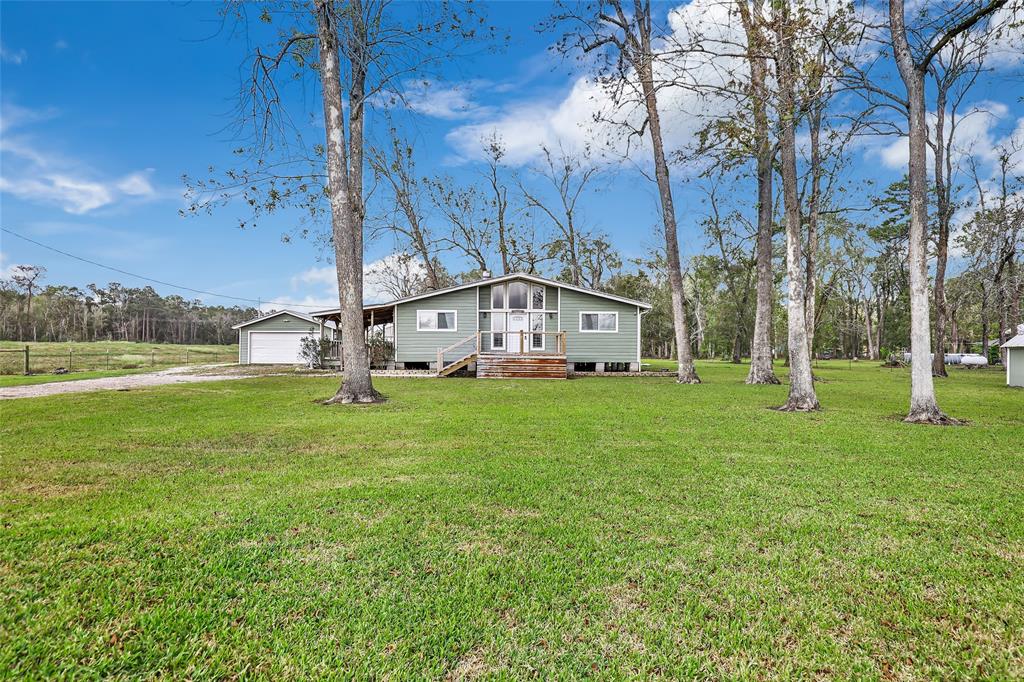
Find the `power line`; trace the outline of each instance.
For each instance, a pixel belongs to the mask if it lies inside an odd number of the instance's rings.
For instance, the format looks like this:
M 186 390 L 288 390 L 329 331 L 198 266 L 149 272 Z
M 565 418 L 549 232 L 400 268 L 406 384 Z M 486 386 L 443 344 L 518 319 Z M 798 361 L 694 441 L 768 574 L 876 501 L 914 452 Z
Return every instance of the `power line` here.
M 321 309 L 325 306 L 272 301 L 221 294 L 180 285 L 149 277 L 100 263 L 62 250 L 27 237 L 4 227 L 0 227 L 2 231 L 43 248 L 60 254 L 73 259 L 121 274 L 173 288 L 210 296 L 251 303 L 256 303 L 258 308 L 264 304 L 317 309 Z

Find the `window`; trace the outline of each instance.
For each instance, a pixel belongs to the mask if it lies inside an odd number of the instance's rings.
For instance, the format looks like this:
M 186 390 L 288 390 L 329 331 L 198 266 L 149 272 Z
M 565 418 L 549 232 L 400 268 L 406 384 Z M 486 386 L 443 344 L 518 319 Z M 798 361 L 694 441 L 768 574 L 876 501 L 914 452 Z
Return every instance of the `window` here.
M 618 312 L 580 312 L 580 332 L 589 333 L 615 333 L 618 329 Z
M 457 311 L 417 310 L 417 331 L 453 331 L 457 330 Z
M 530 326 L 531 332 L 544 332 L 544 313 L 530 313 Z M 531 349 L 536 350 L 543 350 L 545 346 L 545 337 L 543 333 L 533 333 L 531 336 Z
M 545 287 L 540 285 L 533 285 L 531 288 L 531 308 L 534 310 L 544 310 L 545 306 Z
M 513 282 L 508 285 L 508 308 L 522 310 L 527 309 L 528 287 L 524 282 Z
M 505 309 L 505 286 L 500 284 L 498 285 L 492 285 L 491 290 L 491 308 L 496 310 Z
M 504 345 L 505 313 L 492 313 L 491 318 L 492 336 L 492 348 L 497 349 L 503 349 Z

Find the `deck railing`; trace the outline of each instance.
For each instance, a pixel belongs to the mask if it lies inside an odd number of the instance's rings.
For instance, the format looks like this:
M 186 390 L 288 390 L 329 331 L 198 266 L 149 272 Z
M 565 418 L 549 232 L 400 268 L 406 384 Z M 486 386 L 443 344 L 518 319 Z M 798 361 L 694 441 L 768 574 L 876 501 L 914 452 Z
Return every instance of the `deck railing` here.
M 521 355 L 539 354 L 560 355 L 566 355 L 566 335 L 565 331 L 550 332 L 526 331 L 522 330 L 517 332 L 481 332 L 488 336 L 485 353 L 498 354 Z M 494 347 L 493 338 L 501 335 L 504 343 L 502 347 Z M 535 347 L 534 343 L 537 338 L 541 339 L 540 347 Z
M 472 335 L 458 341 L 445 348 L 439 348 L 437 354 L 437 369 L 439 372 L 451 364 L 459 361 L 474 353 L 479 353 L 481 332 L 477 332 Z

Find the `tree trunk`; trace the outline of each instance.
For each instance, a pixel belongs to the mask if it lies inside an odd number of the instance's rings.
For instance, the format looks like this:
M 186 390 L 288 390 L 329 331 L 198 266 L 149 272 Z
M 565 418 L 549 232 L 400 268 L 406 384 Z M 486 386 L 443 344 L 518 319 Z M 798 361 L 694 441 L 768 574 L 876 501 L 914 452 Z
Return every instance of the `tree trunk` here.
M 949 423 L 953 422 L 940 410 L 935 396 L 930 354 L 931 336 L 930 332 L 927 254 L 927 128 L 924 85 L 925 71 L 916 64 L 907 41 L 904 14 L 904 0 L 889 0 L 890 29 L 897 66 L 907 92 L 908 112 L 910 219 L 908 268 L 909 272 L 911 364 L 911 395 L 910 408 L 906 421 L 916 423 Z
M 357 25 L 350 38 L 352 81 L 349 102 L 349 152 L 346 156 L 344 114 L 340 81 L 340 65 L 337 28 L 332 4 L 326 0 L 317 0 L 316 7 L 320 55 L 320 68 L 326 136 L 326 151 L 333 237 L 338 285 L 344 373 L 343 383 L 329 403 L 370 403 L 383 401 L 383 397 L 373 388 L 363 326 L 363 248 L 361 190 L 362 176 L 363 122 L 366 68 L 363 54 L 359 47 L 360 36 L 364 34 L 366 28 Z M 361 17 L 360 3 L 356 0 L 348 10 Z
M 947 185 L 952 180 L 946 176 L 946 155 L 950 153 L 946 148 L 944 136 L 946 93 L 944 85 L 940 83 L 936 103 L 936 112 L 934 158 L 934 170 L 937 201 L 937 220 L 938 226 L 935 283 L 933 292 L 935 311 L 935 335 L 934 352 L 931 369 L 933 377 L 948 377 L 944 359 L 946 314 L 947 316 L 944 284 L 947 265 L 950 222 L 951 188 Z
M 675 335 L 675 343 L 678 353 L 677 382 L 696 384 L 701 381 L 696 372 L 690 344 L 686 311 L 686 301 L 678 246 L 677 227 L 667 162 L 665 157 L 655 90 L 653 84 L 653 74 L 650 56 L 649 36 L 647 36 L 639 70 L 648 117 L 648 125 L 651 136 L 656 178 L 660 196 L 665 234 L 668 277 L 670 286 Z
M 808 353 L 813 358 L 816 323 L 816 258 L 818 247 L 818 232 L 820 213 L 821 160 L 820 149 L 821 107 L 817 104 L 812 107 L 809 120 L 811 189 L 808 208 L 807 233 L 807 247 L 805 257 L 805 289 L 804 294 L 805 316 Z
M 767 68 L 761 22 L 761 0 L 754 2 L 754 14 L 750 17 L 746 12 L 746 0 L 740 0 L 741 15 L 747 34 L 751 84 L 751 101 L 755 139 L 757 146 L 756 170 L 758 199 L 756 265 L 757 270 L 755 323 L 751 347 L 751 361 L 746 384 L 780 384 L 774 372 L 771 333 L 773 314 L 773 286 L 772 259 L 774 226 L 773 221 L 773 170 L 774 152 L 769 136 L 766 78 Z
M 873 328 L 870 301 L 865 299 L 863 303 L 863 310 L 865 318 L 865 331 L 868 349 L 868 358 L 871 360 L 877 360 L 877 348 L 875 344 L 875 340 L 873 334 Z
M 797 189 L 795 79 L 795 69 L 790 41 L 792 28 L 786 5 L 776 5 L 773 12 L 776 25 L 776 59 L 779 85 L 778 106 L 781 128 L 780 146 L 786 238 L 788 291 L 788 345 L 790 382 L 789 395 L 786 403 L 781 409 L 785 411 L 808 411 L 821 409 L 814 388 L 807 338 L 804 298 L 804 270 L 801 255 L 801 211 Z

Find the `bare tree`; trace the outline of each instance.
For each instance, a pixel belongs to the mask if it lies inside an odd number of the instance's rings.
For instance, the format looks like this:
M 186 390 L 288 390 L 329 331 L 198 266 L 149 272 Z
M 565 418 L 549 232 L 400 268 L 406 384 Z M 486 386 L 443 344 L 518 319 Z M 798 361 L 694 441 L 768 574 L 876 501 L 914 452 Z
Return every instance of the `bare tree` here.
M 471 262 L 479 272 L 489 271 L 494 236 L 489 226 L 489 209 L 487 200 L 478 187 L 471 185 L 467 187 L 459 187 L 451 177 L 440 176 L 427 180 L 431 202 L 449 224 L 449 229 L 438 236 L 438 241 L 444 249 L 457 252 Z
M 372 388 L 362 318 L 363 232 L 367 208 L 364 184 L 366 112 L 385 92 L 401 100 L 407 79 L 450 57 L 460 44 L 495 33 L 470 5 L 419 3 L 413 12 L 395 12 L 391 0 L 316 0 L 275 5 L 234 3 L 225 11 L 244 19 L 255 6 L 262 22 L 282 24 L 277 44 L 269 53 L 257 47 L 251 61 L 251 74 L 244 80 L 238 107 L 238 134 L 247 136 L 238 152 L 244 159 L 242 167 L 208 179 L 186 179 L 191 205 L 182 213 L 193 214 L 241 198 L 250 216 L 240 221 L 242 227 L 285 207 L 299 208 L 304 218 L 297 231 L 332 248 L 337 274 L 345 378 L 331 403 L 378 402 L 383 397 Z M 298 79 L 313 72 L 320 86 L 325 132 L 324 142 L 306 147 L 278 81 Z
M 906 91 L 905 103 L 908 115 L 910 215 L 909 261 L 911 309 L 911 394 L 910 409 L 905 421 L 917 423 L 949 424 L 955 422 L 940 410 L 935 395 L 929 351 L 931 341 L 929 313 L 927 250 L 927 146 L 928 136 L 925 100 L 925 79 L 932 62 L 938 54 L 960 34 L 969 30 L 1005 4 L 1007 0 L 992 0 L 988 2 L 958 2 L 949 7 L 943 7 L 938 17 L 928 14 L 925 29 L 911 30 L 906 24 L 903 0 L 889 0 L 889 29 L 894 58 Z M 911 46 L 912 36 L 917 38 L 917 45 Z
M 426 224 L 423 205 L 426 192 L 422 179 L 416 177 L 413 145 L 392 125 L 386 148 L 374 147 L 369 150 L 368 161 L 378 181 L 383 182 L 389 190 L 391 205 L 384 214 L 382 229 L 397 236 L 401 243 L 401 248 L 407 248 L 421 260 L 425 271 L 425 286 L 431 289 L 438 289 L 447 284 L 438 260 L 435 241 Z
M 989 181 L 984 179 L 976 161 L 972 156 L 968 160 L 978 196 L 978 205 L 960 238 L 961 245 L 972 260 L 972 266 L 979 274 L 982 301 L 983 337 L 982 341 L 984 352 L 988 350 L 989 298 L 994 298 L 999 345 L 1005 342 L 1014 322 L 1020 320 L 1020 285 L 1014 276 L 1024 247 L 1024 179 L 1016 170 L 1024 156 L 1024 140 L 1012 137 L 995 148 L 996 164 L 994 177 Z
M 988 31 L 973 32 L 965 31 L 948 42 L 946 49 L 937 53 L 928 70 L 935 83 L 936 90 L 934 130 L 928 141 L 933 151 L 933 167 L 936 201 L 936 266 L 933 296 L 935 309 L 935 336 L 932 375 L 946 377 L 945 358 L 946 325 L 948 314 L 946 305 L 945 286 L 951 224 L 956 205 L 956 168 L 954 142 L 961 119 L 958 112 L 966 96 L 982 71 L 993 33 Z
M 618 269 L 622 267 L 622 258 L 604 234 L 600 234 L 582 241 L 579 256 L 582 286 L 597 290 L 602 290 L 610 278 L 614 277 Z
M 557 196 L 557 205 L 550 204 L 543 199 L 540 193 L 527 187 L 523 182 L 518 185 L 528 207 L 537 209 L 546 216 L 554 227 L 555 238 L 548 247 L 565 266 L 568 281 L 575 286 L 580 286 L 582 281 L 581 253 L 588 238 L 587 232 L 579 223 L 580 218 L 577 206 L 589 182 L 598 171 L 598 166 L 592 164 L 587 153 L 577 155 L 560 147 L 557 156 L 547 147 L 543 145 L 544 164 L 534 171 L 553 188 Z
M 780 156 L 786 235 L 786 256 L 788 287 L 788 347 L 790 371 L 790 383 L 788 400 L 781 409 L 788 411 L 807 411 L 820 409 L 814 386 L 808 345 L 804 298 L 804 272 L 801 251 L 802 232 L 796 157 L 796 119 L 798 115 L 796 97 L 797 66 L 795 62 L 793 44 L 795 37 L 796 26 L 786 2 L 774 4 L 772 18 L 776 37 L 775 58 L 778 86 L 777 105 L 781 127 L 780 142 Z
M 422 293 L 430 289 L 426 267 L 418 257 L 407 253 L 395 253 L 375 263 L 366 270 L 365 279 L 369 285 L 384 292 L 394 299 L 398 299 Z
M 46 267 L 24 264 L 12 266 L 10 273 L 10 278 L 14 285 L 24 292 L 26 303 L 26 311 L 25 322 L 22 328 L 21 338 L 28 338 L 28 328 L 31 327 L 32 338 L 34 342 L 37 337 L 37 331 L 35 321 L 32 315 L 32 300 L 39 281 L 46 276 Z
M 610 63 L 602 78 L 617 108 L 622 109 L 639 106 L 645 114 L 641 125 L 632 129 L 630 136 L 649 137 L 664 230 L 666 265 L 671 294 L 678 360 L 677 381 L 681 383 L 700 383 L 694 364 L 687 319 L 687 304 L 679 251 L 677 221 L 657 98 L 659 90 L 670 83 L 656 78 L 655 64 L 659 57 L 653 45 L 656 38 L 650 0 L 635 0 L 627 12 L 621 0 L 600 0 L 578 11 L 561 14 L 555 20 L 573 23 L 578 30 L 562 39 L 562 49 L 579 49 L 586 53 L 603 53 Z
M 749 63 L 749 99 L 752 116 L 752 132 L 756 158 L 757 198 L 757 275 L 755 320 L 751 351 L 751 361 L 746 384 L 780 384 L 774 372 L 770 334 L 773 315 L 774 279 L 772 269 L 774 222 L 773 178 L 776 146 L 770 138 L 768 109 L 769 103 L 767 83 L 769 63 L 767 56 L 771 43 L 766 35 L 761 0 L 756 0 L 748 6 L 748 0 L 736 0 L 747 43 L 747 59 Z
M 502 160 L 505 155 L 505 146 L 496 136 L 485 141 L 484 148 L 486 159 L 485 181 L 490 195 L 490 206 L 491 210 L 488 220 L 495 230 L 495 240 L 503 274 L 509 274 L 515 270 L 513 264 L 515 247 L 512 243 L 516 240 L 511 222 L 511 207 L 509 197 L 509 188 L 502 175 Z
M 362 198 L 366 83 L 374 37 L 369 33 L 377 16 L 364 14 L 360 0 L 356 0 L 342 9 L 325 0 L 316 0 L 316 15 L 326 140 L 325 149 L 333 242 L 339 293 L 344 379 L 336 395 L 328 402 L 351 403 L 380 402 L 384 398 L 373 388 L 365 339 L 363 316 L 363 222 L 364 210 Z M 342 93 L 339 36 L 346 41 L 345 57 L 350 71 L 347 121 Z

